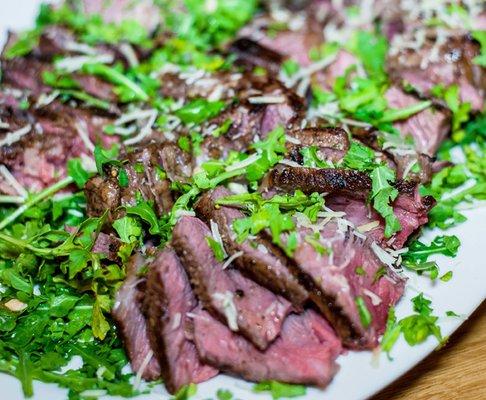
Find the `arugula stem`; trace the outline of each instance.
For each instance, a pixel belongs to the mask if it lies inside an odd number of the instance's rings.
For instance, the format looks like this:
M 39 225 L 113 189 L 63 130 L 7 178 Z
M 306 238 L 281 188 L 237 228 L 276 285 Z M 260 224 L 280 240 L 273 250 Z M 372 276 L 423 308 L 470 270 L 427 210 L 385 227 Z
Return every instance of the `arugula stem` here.
M 115 69 L 111 67 L 107 66 L 103 64 L 85 64 L 82 69 L 87 73 L 100 76 L 111 81 L 112 83 L 124 86 L 130 90 L 136 95 L 139 100 L 143 101 L 147 101 L 149 98 L 148 94 L 138 85 L 134 82 Z
M 44 256 L 53 254 L 53 249 L 44 249 L 35 247 L 22 240 L 18 239 L 2 233 L 0 233 L 0 241 L 3 241 L 8 243 L 18 248 L 28 250 L 33 253 L 37 255 L 42 255 Z
M 33 206 L 74 182 L 73 178 L 67 177 L 62 180 L 38 193 L 26 201 L 23 205 L 18 208 L 12 213 L 5 218 L 0 222 L 0 230 L 3 229 L 15 220 L 26 211 Z

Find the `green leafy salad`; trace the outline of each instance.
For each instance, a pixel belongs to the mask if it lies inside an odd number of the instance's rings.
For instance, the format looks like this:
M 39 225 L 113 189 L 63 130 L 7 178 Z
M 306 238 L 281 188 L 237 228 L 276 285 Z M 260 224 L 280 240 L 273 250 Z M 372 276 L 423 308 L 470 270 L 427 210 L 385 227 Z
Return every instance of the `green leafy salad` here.
M 25 398 L 33 396 L 35 380 L 64 387 L 70 400 L 95 398 L 106 395 L 131 397 L 152 391 L 162 380 L 141 383 L 142 371 L 132 371 L 124 342 L 111 314 L 117 293 L 126 278 L 130 257 L 140 253 L 149 258 L 170 244 L 174 227 L 182 217 L 195 215 L 194 206 L 202 194 L 224 185 L 232 194 L 217 201 L 217 207 L 236 207 L 244 216 L 231 222 L 232 240 L 240 247 L 262 236 L 278 250 L 280 259 L 297 261 L 303 247 L 312 249 L 316 258 L 331 265 L 339 254 L 322 232 L 332 223 L 367 245 L 381 267 L 370 276 L 364 264 L 356 267 L 351 278 L 375 288 L 390 276 L 418 275 L 442 285 L 453 285 L 456 270 L 442 271 L 433 256 L 457 257 L 462 242 L 447 230 L 468 220 L 464 211 L 486 201 L 486 33 L 476 28 L 477 10 L 468 2 L 442 1 L 418 15 L 406 1 L 398 1 L 405 32 L 393 32 L 389 14 L 367 12 L 360 2 L 318 10 L 326 2 L 269 2 L 253 0 L 112 0 L 96 2 L 85 0 L 54 6 L 41 4 L 33 30 L 10 33 L 1 57 L 0 108 L 0 371 L 19 379 Z M 398 318 L 393 301 L 384 311 L 387 321 L 378 332 L 381 350 L 391 358 L 393 346 L 401 336 L 412 347 L 432 337 L 441 345 L 445 342 L 432 301 L 423 292 L 411 298 L 410 315 Z M 274 399 L 305 396 L 307 386 L 268 379 L 254 384 L 253 393 L 267 393 Z M 352 303 L 364 332 L 376 327 L 379 296 L 355 295 Z M 226 266 L 244 253 L 232 252 L 215 229 L 206 240 L 216 260 Z M 197 385 L 191 383 L 180 388 L 173 398 L 181 400 L 197 396 Z M 231 400 L 239 398 L 226 388 L 218 388 L 212 399 Z M 442 229 L 431 242 L 419 238 L 421 229 Z M 344 198 L 363 211 L 354 221 L 352 208 L 340 209 Z M 458 63 L 453 77 L 440 70 Z M 319 188 L 327 173 L 339 177 Z M 292 190 L 280 183 L 287 172 Z M 299 180 L 292 173 L 319 176 Z M 458 318 L 453 310 L 443 317 Z M 458 56 L 459 47 L 470 49 Z

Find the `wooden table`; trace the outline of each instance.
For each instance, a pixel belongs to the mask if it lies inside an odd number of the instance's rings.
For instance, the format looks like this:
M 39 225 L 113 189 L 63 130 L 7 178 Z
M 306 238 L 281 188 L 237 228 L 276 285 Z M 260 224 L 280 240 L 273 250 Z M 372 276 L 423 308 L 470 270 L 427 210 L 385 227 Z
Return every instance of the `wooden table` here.
M 486 301 L 474 314 L 450 339 L 447 345 L 442 349 L 432 354 L 411 371 L 378 394 L 371 400 L 453 400 L 486 400 Z

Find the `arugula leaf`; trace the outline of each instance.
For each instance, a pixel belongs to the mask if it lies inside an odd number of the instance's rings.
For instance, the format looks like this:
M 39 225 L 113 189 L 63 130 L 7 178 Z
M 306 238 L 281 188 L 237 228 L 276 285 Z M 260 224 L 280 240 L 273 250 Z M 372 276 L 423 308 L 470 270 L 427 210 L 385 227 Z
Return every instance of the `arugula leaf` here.
M 395 233 L 401 230 L 401 226 L 399 220 L 395 215 L 391 203 L 398 197 L 398 190 L 391 185 L 395 180 L 395 172 L 387 166 L 383 165 L 374 169 L 370 174 L 372 181 L 372 191 L 370 197 L 373 202 L 374 209 L 385 219 L 385 230 L 384 234 L 387 239 Z
M 172 400 L 187 400 L 196 395 L 197 391 L 197 385 L 193 383 L 189 383 L 191 384 L 186 385 L 179 389 L 175 395 Z
M 461 243 L 457 236 L 454 235 L 450 236 L 444 235 L 442 236 L 438 236 L 434 238 L 430 245 L 426 245 L 418 240 L 413 241 L 409 246 L 407 252 L 402 255 L 403 260 L 412 260 L 420 262 L 425 262 L 431 254 L 442 254 L 451 257 L 455 257 L 461 244 Z
M 24 32 L 19 36 L 15 43 L 6 49 L 3 56 L 7 59 L 11 59 L 24 56 L 28 54 L 37 46 L 38 46 L 40 34 L 41 33 L 39 29 L 35 29 L 30 31 Z
M 437 325 L 438 317 L 432 315 L 431 301 L 425 298 L 422 293 L 412 299 L 413 308 L 416 313 L 397 321 L 393 307 L 390 309 L 385 333 L 382 339 L 381 347 L 383 351 L 389 353 L 401 334 L 402 334 L 409 345 L 413 346 L 422 343 L 430 336 L 435 336 L 437 340 L 441 343 L 443 340 L 440 327 Z
M 72 177 L 78 188 L 82 189 L 90 177 L 90 173 L 86 171 L 82 165 L 80 158 L 74 158 L 67 161 L 67 171 L 69 176 Z
M 231 400 L 233 399 L 233 395 L 231 391 L 224 389 L 218 389 L 216 393 L 217 399 L 220 400 Z
M 112 225 L 115 230 L 120 238 L 124 243 L 132 243 L 138 240 L 142 233 L 141 227 L 138 221 L 134 217 L 126 216 L 114 221 Z
M 110 328 L 110 326 L 105 317 L 102 310 L 108 311 L 100 299 L 100 296 L 97 296 L 93 306 L 93 313 L 91 327 L 92 325 L 93 335 L 97 338 L 103 340 L 106 336 L 106 335 Z
M 186 104 L 174 113 L 183 123 L 188 124 L 190 123 L 199 124 L 207 120 L 216 116 L 224 109 L 225 105 L 224 101 L 210 101 L 203 99 L 195 99 Z
M 303 396 L 307 393 L 306 387 L 301 385 L 296 385 L 278 382 L 279 381 L 270 380 L 272 381 L 264 381 L 254 385 L 253 391 L 257 393 L 266 392 L 270 392 L 272 399 L 277 400 L 283 398 L 293 398 Z
M 98 173 L 103 175 L 104 173 L 103 166 L 109 164 L 121 166 L 121 163 L 117 159 L 118 154 L 119 152 L 118 147 L 114 146 L 110 149 L 105 149 L 99 146 L 95 146 L 94 153 L 95 162 Z
M 479 42 L 481 48 L 480 55 L 476 56 L 473 60 L 473 64 L 474 63 L 483 67 L 486 67 L 486 31 L 484 30 L 477 30 L 471 32 L 473 38 Z
M 205 238 L 208 244 L 212 250 L 215 257 L 217 261 L 222 262 L 226 257 L 226 253 L 223 247 L 220 242 L 216 241 L 213 237 L 209 236 Z
M 371 314 L 368 309 L 364 300 L 361 296 L 359 296 L 355 298 L 355 302 L 357 306 L 361 322 L 364 328 L 368 328 L 372 322 L 372 318 Z
M 440 277 L 440 280 L 444 282 L 447 282 L 451 280 L 453 276 L 453 272 L 451 271 L 449 271 L 444 274 L 444 275 Z
M 353 53 L 355 53 L 363 64 L 363 66 L 369 77 L 381 82 L 387 81 L 387 75 L 385 69 L 385 63 L 388 50 L 388 41 L 384 36 L 380 34 L 361 30 L 357 30 L 354 36 L 350 47 Z
M 312 235 L 306 235 L 305 240 L 308 244 L 309 243 L 320 256 L 327 254 L 331 254 L 330 253 L 331 250 L 322 245 L 322 244 L 319 240 L 320 236 L 318 231 Z
M 149 232 L 154 235 L 155 235 L 160 233 L 160 229 L 158 221 L 156 215 L 152 206 L 147 202 L 141 202 L 135 206 L 125 207 L 125 210 L 128 215 L 135 215 L 141 218 L 141 220 L 146 222 L 150 225 Z
M 375 154 L 373 150 L 357 141 L 353 140 L 348 151 L 343 159 L 343 165 L 347 168 L 353 169 L 361 171 L 369 171 L 376 166 L 375 159 Z
M 329 168 L 330 164 L 323 160 L 321 160 L 317 153 L 318 151 L 318 147 L 314 145 L 312 146 L 300 148 L 300 152 L 303 157 L 303 165 L 307 167 L 317 168 Z
M 112 67 L 99 63 L 92 64 L 84 64 L 81 71 L 87 74 L 98 76 L 128 91 L 128 95 L 120 89 L 118 89 L 119 98 L 123 101 L 129 101 L 136 100 L 145 101 L 149 100 L 149 96 L 142 87 L 128 77 L 122 72 Z

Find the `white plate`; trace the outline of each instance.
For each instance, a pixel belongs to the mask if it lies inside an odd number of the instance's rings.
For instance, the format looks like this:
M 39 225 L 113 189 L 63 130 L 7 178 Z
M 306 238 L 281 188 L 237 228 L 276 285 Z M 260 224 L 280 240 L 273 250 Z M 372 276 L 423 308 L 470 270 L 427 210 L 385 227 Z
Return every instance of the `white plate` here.
M 447 234 L 455 234 L 460 238 L 462 245 L 456 258 L 436 257 L 443 272 L 453 270 L 454 274 L 452 279 L 446 283 L 439 281 L 434 284 L 427 279 L 411 275 L 405 294 L 397 307 L 398 317 L 410 314 L 411 310 L 410 299 L 418 293 L 423 292 L 432 299 L 435 315 L 441 316 L 439 321 L 444 336 L 451 335 L 462 323 L 482 302 L 486 297 L 486 260 L 482 252 L 486 247 L 486 207 L 465 211 L 468 221 L 456 228 L 448 230 Z M 349 400 L 366 399 L 384 388 L 413 367 L 433 351 L 437 345 L 435 339 L 431 338 L 424 343 L 411 348 L 401 338 L 392 351 L 393 361 L 389 361 L 385 355 L 373 356 L 372 352 L 352 352 L 338 358 L 341 369 L 331 384 L 323 391 L 309 389 L 306 396 L 301 400 L 320 399 L 342 399 Z M 0 42 L 7 29 L 24 29 L 32 26 L 40 0 L 20 0 L 10 1 L 2 0 L 0 7 Z M 216 378 L 198 386 L 198 391 L 194 399 L 206 399 L 213 396 L 218 388 L 230 389 L 239 399 L 271 399 L 266 395 L 256 395 L 251 392 L 252 384 L 221 375 Z M 55 386 L 35 382 L 34 387 L 35 395 L 33 400 L 60 400 L 66 398 L 66 391 Z M 23 396 L 18 381 L 8 376 L 0 374 L 1 399 L 22 400 Z M 170 398 L 162 387 L 157 387 L 152 395 L 138 396 L 137 400 L 161 400 Z M 423 236 L 423 240 L 430 240 L 444 231 L 427 231 Z M 447 310 L 452 310 L 464 318 L 444 317 Z

